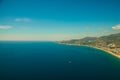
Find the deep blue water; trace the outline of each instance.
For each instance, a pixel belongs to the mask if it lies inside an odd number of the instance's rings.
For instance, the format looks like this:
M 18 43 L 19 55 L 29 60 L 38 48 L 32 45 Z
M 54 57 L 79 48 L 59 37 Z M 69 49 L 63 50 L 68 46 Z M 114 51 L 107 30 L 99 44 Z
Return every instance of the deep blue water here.
M 103 51 L 88 47 L 72 46 L 65 45 L 61 44 L 58 44 L 54 42 L 32 42 L 28 41 L 24 42 L 14 41 L 1 41 L 0 44 L 0 80 L 120 80 L 120 59 L 117 58 Z

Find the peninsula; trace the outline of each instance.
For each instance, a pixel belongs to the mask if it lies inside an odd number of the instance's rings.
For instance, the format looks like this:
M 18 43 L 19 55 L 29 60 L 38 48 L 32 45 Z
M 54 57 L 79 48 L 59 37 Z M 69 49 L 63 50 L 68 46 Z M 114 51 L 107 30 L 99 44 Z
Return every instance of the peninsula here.
M 119 58 L 120 58 L 120 33 L 116 33 L 118 34 L 113 34 L 105 36 L 97 37 L 87 37 L 80 39 L 75 39 L 63 41 L 59 41 L 59 43 L 69 45 L 85 46 L 87 46 L 99 49 L 103 50 Z

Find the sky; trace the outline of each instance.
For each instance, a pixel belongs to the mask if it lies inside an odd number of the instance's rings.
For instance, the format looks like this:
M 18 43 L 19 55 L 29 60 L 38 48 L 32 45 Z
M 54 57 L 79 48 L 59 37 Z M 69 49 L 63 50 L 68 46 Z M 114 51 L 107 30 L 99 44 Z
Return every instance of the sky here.
M 91 36 L 92 37 L 97 36 L 97 37 L 110 34 L 119 33 L 120 31 L 120 0 L 0 0 L 0 40 L 48 40 L 48 41 L 60 40 L 79 39 L 85 37 Z

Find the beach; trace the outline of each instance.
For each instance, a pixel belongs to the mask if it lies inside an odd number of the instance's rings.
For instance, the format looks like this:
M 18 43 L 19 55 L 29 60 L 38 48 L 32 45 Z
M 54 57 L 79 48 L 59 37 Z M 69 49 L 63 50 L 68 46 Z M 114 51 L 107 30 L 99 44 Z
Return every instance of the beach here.
M 107 53 L 112 55 L 120 59 L 120 55 L 118 55 L 110 51 L 100 48 L 92 46 L 87 45 L 83 45 L 71 44 L 66 44 L 64 45 L 75 46 L 82 46 L 89 47 L 101 50 L 102 51 L 108 52 Z M 63 43 L 58 43 L 61 44 L 65 44 Z

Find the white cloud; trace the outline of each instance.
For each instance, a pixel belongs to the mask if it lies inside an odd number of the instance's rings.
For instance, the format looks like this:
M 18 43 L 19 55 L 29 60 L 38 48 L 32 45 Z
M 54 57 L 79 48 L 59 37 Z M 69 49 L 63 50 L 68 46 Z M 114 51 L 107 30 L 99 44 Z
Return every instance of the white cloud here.
M 119 25 L 113 26 L 112 29 L 116 30 L 120 30 L 120 23 Z
M 0 29 L 9 29 L 13 27 L 10 26 L 0 26 Z
M 15 21 L 18 22 L 30 22 L 32 20 L 28 18 L 16 18 Z

